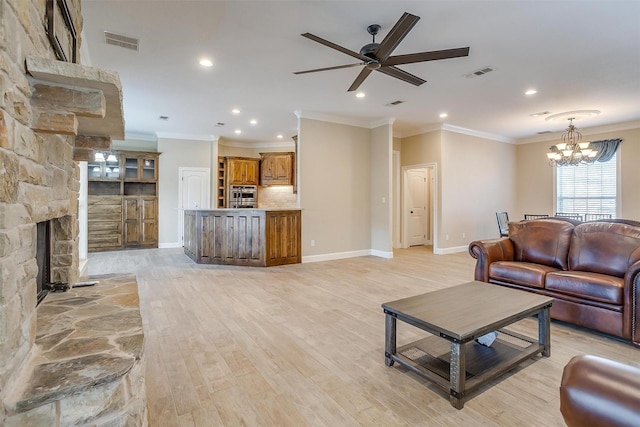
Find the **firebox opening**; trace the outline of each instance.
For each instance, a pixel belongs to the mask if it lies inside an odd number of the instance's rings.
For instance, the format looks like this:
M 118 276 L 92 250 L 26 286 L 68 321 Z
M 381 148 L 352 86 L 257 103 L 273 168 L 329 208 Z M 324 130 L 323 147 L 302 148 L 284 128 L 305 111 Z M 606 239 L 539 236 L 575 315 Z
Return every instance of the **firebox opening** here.
M 47 286 L 50 282 L 51 242 L 51 228 L 50 221 L 45 221 L 36 224 L 37 228 L 36 251 L 36 260 L 38 269 L 37 278 L 37 299 L 36 306 L 41 302 L 48 293 Z

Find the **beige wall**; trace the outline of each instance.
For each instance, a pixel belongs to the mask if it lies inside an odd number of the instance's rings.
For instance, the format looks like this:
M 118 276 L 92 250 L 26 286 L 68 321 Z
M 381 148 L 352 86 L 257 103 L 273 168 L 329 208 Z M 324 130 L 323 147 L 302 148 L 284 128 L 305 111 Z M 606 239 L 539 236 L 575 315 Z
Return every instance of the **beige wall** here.
M 112 140 L 112 149 L 117 150 L 145 151 L 150 152 L 157 152 L 157 140 L 146 140 L 130 138 L 125 139 L 127 140 Z
M 217 161 L 212 163 L 212 159 L 217 159 L 217 142 L 207 141 L 185 140 L 158 138 L 158 151 L 161 152 L 159 166 L 159 245 L 170 245 L 179 244 L 178 217 L 181 213 L 178 209 L 179 205 L 178 197 L 179 193 L 179 185 L 178 180 L 180 167 L 197 167 L 210 168 L 213 172 L 217 166 Z M 213 195 L 211 195 L 211 204 L 214 200 Z M 211 188 L 215 187 L 212 179 Z
M 463 246 L 474 240 L 494 237 L 498 237 L 498 232 L 495 211 L 512 211 L 515 206 L 516 187 L 514 178 L 515 174 L 515 145 L 448 131 L 443 131 L 442 146 L 442 161 L 440 191 L 441 195 L 440 239 L 441 247 L 446 248 Z
M 299 141 L 300 175 L 299 187 L 302 212 L 302 252 L 304 257 L 319 255 L 369 250 L 371 246 L 371 149 L 369 129 L 302 118 L 299 122 Z M 315 240 L 315 246 L 311 246 L 310 240 Z
M 371 134 L 371 249 L 375 251 L 380 255 L 392 257 L 392 225 L 391 218 L 392 212 L 391 208 L 392 196 L 391 192 L 392 150 L 392 126 L 388 124 L 372 129 Z
M 495 212 L 499 210 L 512 210 L 515 204 L 516 185 L 513 178 L 515 171 L 515 146 L 474 136 L 442 130 L 438 130 L 401 139 L 401 163 L 403 167 L 416 165 L 437 164 L 436 189 L 436 217 L 434 233 L 434 251 L 438 252 L 461 247 L 476 239 L 496 237 L 497 231 Z
M 548 165 L 546 154 L 550 145 L 558 144 L 560 136 L 547 141 L 516 146 L 516 179 L 517 185 L 516 204 L 513 215 L 510 214 L 510 219 L 521 220 L 525 213 L 532 213 L 553 214 L 555 209 L 554 202 L 554 169 Z M 640 220 L 640 192 L 637 188 L 640 183 L 640 128 L 626 130 L 591 133 L 587 130 L 581 130 L 585 141 L 621 138 L 622 142 L 619 149 L 620 185 L 619 193 L 621 198 L 620 211 L 617 217 Z

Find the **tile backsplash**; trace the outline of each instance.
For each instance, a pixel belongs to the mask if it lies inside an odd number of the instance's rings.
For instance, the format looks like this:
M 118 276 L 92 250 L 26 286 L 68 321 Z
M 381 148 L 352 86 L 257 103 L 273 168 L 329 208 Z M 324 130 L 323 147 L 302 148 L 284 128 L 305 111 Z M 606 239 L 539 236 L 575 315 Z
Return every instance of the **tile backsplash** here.
M 258 204 L 259 208 L 267 209 L 272 208 L 297 208 L 297 194 L 293 193 L 293 186 L 270 186 L 268 187 L 259 187 L 258 194 Z

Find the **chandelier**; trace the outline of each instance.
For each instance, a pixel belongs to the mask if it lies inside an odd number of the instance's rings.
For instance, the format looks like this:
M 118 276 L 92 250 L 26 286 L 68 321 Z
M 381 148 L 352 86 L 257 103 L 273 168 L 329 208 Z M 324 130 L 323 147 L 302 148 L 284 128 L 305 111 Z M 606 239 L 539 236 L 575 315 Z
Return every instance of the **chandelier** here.
M 573 117 L 568 119 L 570 123 L 566 131 L 562 136 L 562 142 L 550 147 L 547 155 L 550 166 L 566 166 L 571 165 L 575 166 L 581 164 L 592 164 L 596 159 L 597 151 L 592 149 L 589 142 L 580 142 L 582 136 L 578 129 L 574 126 L 572 122 L 575 118 Z

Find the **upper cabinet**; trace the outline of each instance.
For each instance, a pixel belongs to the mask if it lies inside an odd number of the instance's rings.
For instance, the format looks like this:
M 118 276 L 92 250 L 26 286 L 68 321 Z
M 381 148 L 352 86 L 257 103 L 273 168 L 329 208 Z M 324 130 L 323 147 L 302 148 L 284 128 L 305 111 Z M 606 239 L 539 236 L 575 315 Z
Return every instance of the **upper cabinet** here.
M 261 153 L 261 167 L 260 182 L 262 186 L 277 185 L 294 185 L 295 167 L 295 156 L 293 152 L 272 152 L 270 153 Z
M 226 185 L 259 185 L 259 165 L 260 159 L 236 157 L 226 157 L 226 172 L 227 174 Z
M 157 172 L 158 154 L 146 153 L 125 152 L 123 153 L 124 173 L 124 180 L 147 181 L 145 180 L 153 181 L 157 180 Z
M 88 178 L 92 180 L 119 180 L 121 175 L 121 159 L 119 155 L 111 153 L 104 153 L 100 152 L 94 157 L 94 161 L 88 162 Z

